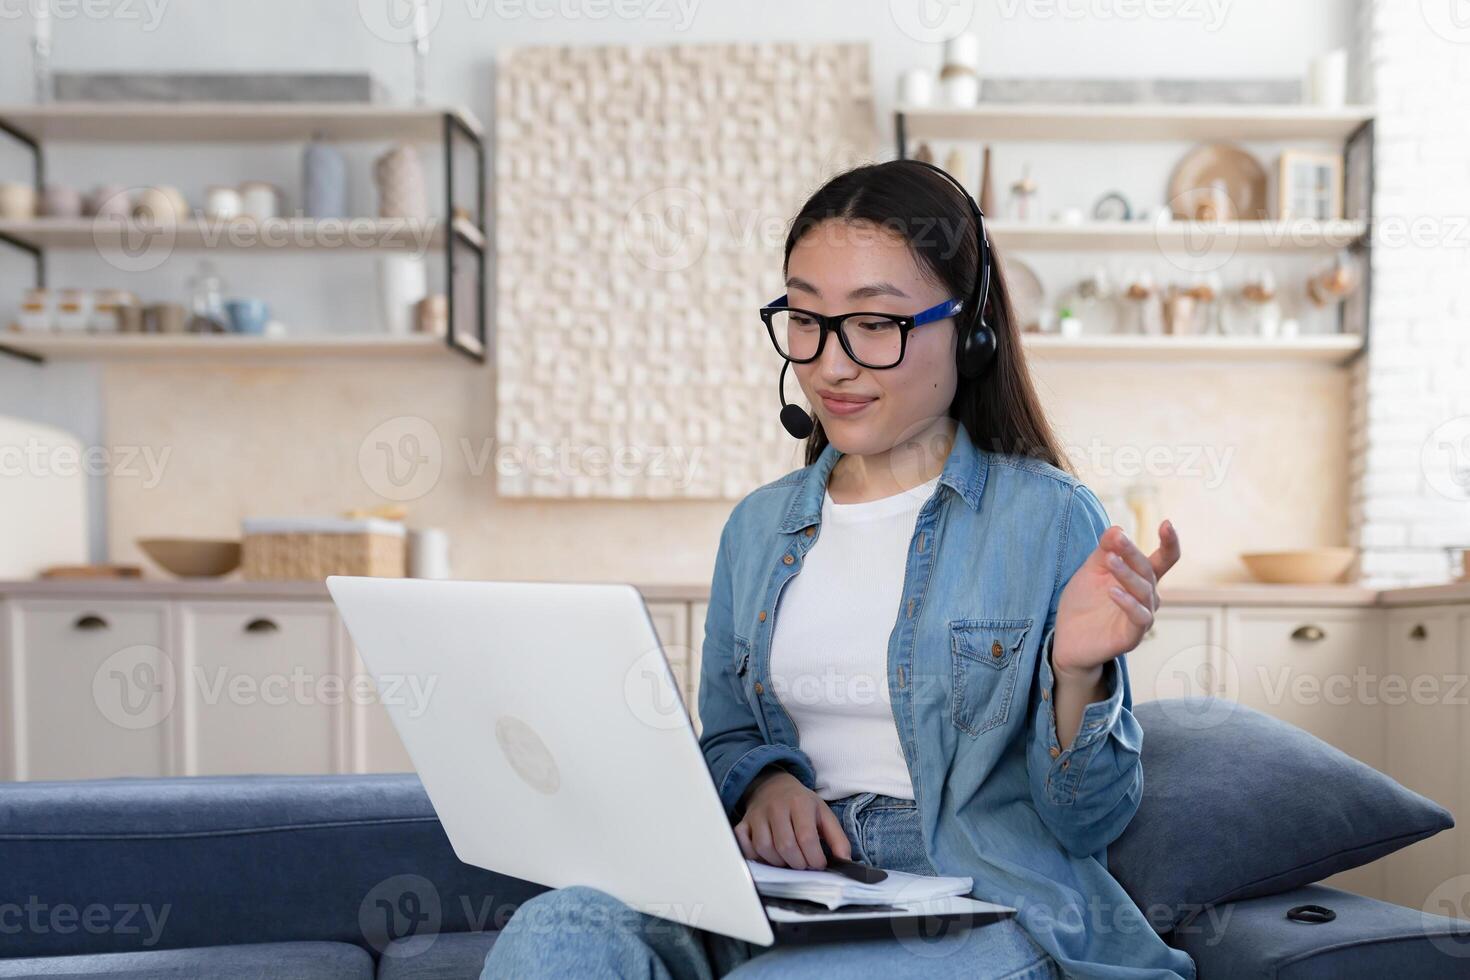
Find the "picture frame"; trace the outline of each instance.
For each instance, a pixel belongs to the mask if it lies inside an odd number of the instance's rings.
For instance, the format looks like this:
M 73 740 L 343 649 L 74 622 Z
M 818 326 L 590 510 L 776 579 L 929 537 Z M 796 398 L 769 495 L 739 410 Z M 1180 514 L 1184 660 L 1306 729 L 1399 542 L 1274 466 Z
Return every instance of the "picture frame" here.
M 1324 221 L 1342 217 L 1343 195 L 1343 162 L 1340 154 L 1300 150 L 1285 150 L 1279 156 L 1276 173 L 1276 217 L 1281 220 L 1304 219 Z

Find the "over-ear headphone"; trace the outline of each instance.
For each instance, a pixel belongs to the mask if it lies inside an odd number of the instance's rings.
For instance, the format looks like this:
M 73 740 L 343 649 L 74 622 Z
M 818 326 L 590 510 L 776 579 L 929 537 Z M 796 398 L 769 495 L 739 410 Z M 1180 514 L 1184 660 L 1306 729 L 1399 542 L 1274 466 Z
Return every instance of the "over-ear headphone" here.
M 957 324 L 960 331 L 956 354 L 957 370 L 961 377 L 971 379 L 981 374 L 994 358 L 997 347 L 997 336 L 989 321 L 989 290 L 992 273 L 992 254 L 982 211 L 973 196 L 952 174 L 940 167 L 925 161 L 909 159 L 908 162 L 927 167 L 941 175 L 958 189 L 971 209 L 977 230 L 978 269 L 971 295 L 962 308 L 965 318 L 963 325 Z
M 957 321 L 956 326 L 959 331 L 956 354 L 957 373 L 963 378 L 972 379 L 981 374 L 994 358 L 997 347 L 997 336 L 989 321 L 987 312 L 992 269 L 992 254 L 985 227 L 983 214 L 972 194 L 949 172 L 925 161 L 911 159 L 906 162 L 928 167 L 941 175 L 958 189 L 971 209 L 977 229 L 978 270 L 970 297 L 961 305 L 958 315 L 963 316 L 963 323 Z M 797 439 L 806 439 L 814 429 L 814 421 L 809 414 L 798 406 L 787 403 L 784 396 L 784 381 L 790 362 L 784 361 L 778 381 L 778 394 L 782 407 L 780 419 L 787 432 Z

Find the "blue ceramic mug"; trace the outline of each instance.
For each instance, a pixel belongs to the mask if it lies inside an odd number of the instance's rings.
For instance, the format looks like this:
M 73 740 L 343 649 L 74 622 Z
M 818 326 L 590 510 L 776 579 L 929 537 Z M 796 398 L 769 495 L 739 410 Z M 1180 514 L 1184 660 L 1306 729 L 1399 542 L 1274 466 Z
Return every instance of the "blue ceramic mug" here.
M 264 333 L 266 325 L 269 320 L 269 307 L 260 299 L 232 299 L 225 304 L 232 328 L 237 334 L 260 335 Z

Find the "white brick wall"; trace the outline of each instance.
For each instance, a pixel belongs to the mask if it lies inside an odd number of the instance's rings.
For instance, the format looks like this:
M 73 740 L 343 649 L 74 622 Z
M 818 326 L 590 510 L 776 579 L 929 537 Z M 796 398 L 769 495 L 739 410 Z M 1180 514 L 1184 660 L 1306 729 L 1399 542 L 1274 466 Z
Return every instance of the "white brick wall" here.
M 1359 580 L 1371 586 L 1440 583 L 1451 576 L 1446 547 L 1470 545 L 1470 486 L 1455 481 L 1456 467 L 1470 475 L 1470 184 L 1470 33 L 1450 17 L 1451 0 L 1358 0 L 1354 63 L 1360 65 L 1356 97 L 1377 105 L 1371 351 L 1354 366 L 1350 532 L 1361 553 Z

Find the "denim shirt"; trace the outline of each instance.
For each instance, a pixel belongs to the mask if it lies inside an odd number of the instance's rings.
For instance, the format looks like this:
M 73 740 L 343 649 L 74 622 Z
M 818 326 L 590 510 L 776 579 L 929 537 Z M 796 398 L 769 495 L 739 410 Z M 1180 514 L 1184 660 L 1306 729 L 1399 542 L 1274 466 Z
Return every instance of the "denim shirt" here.
M 930 861 L 938 873 L 974 877 L 973 897 L 1017 907 L 1019 921 L 1071 978 L 1195 978 L 1195 967 L 1187 953 L 1168 947 L 1106 867 L 1106 849 L 1132 819 L 1142 793 L 1141 728 L 1134 717 L 1125 655 L 1108 662 L 1102 675 L 1109 696 L 1086 706 L 1076 738 L 1063 750 L 1057 735 L 1050 656 L 1060 593 L 1111 523 L 1096 496 L 1072 476 L 1042 461 L 980 450 L 960 423 L 936 490 L 920 509 L 909 547 L 902 596 L 888 644 L 887 685 L 900 742 L 910 773 Z M 702 726 L 700 745 L 730 819 L 754 776 L 770 764 L 784 768 L 815 790 L 815 776 L 792 719 L 768 684 L 771 644 L 781 592 L 820 535 L 821 504 L 830 474 L 841 453 L 829 443 L 815 462 L 751 492 L 737 504 L 723 529 L 716 558 L 703 643 L 698 703 Z

